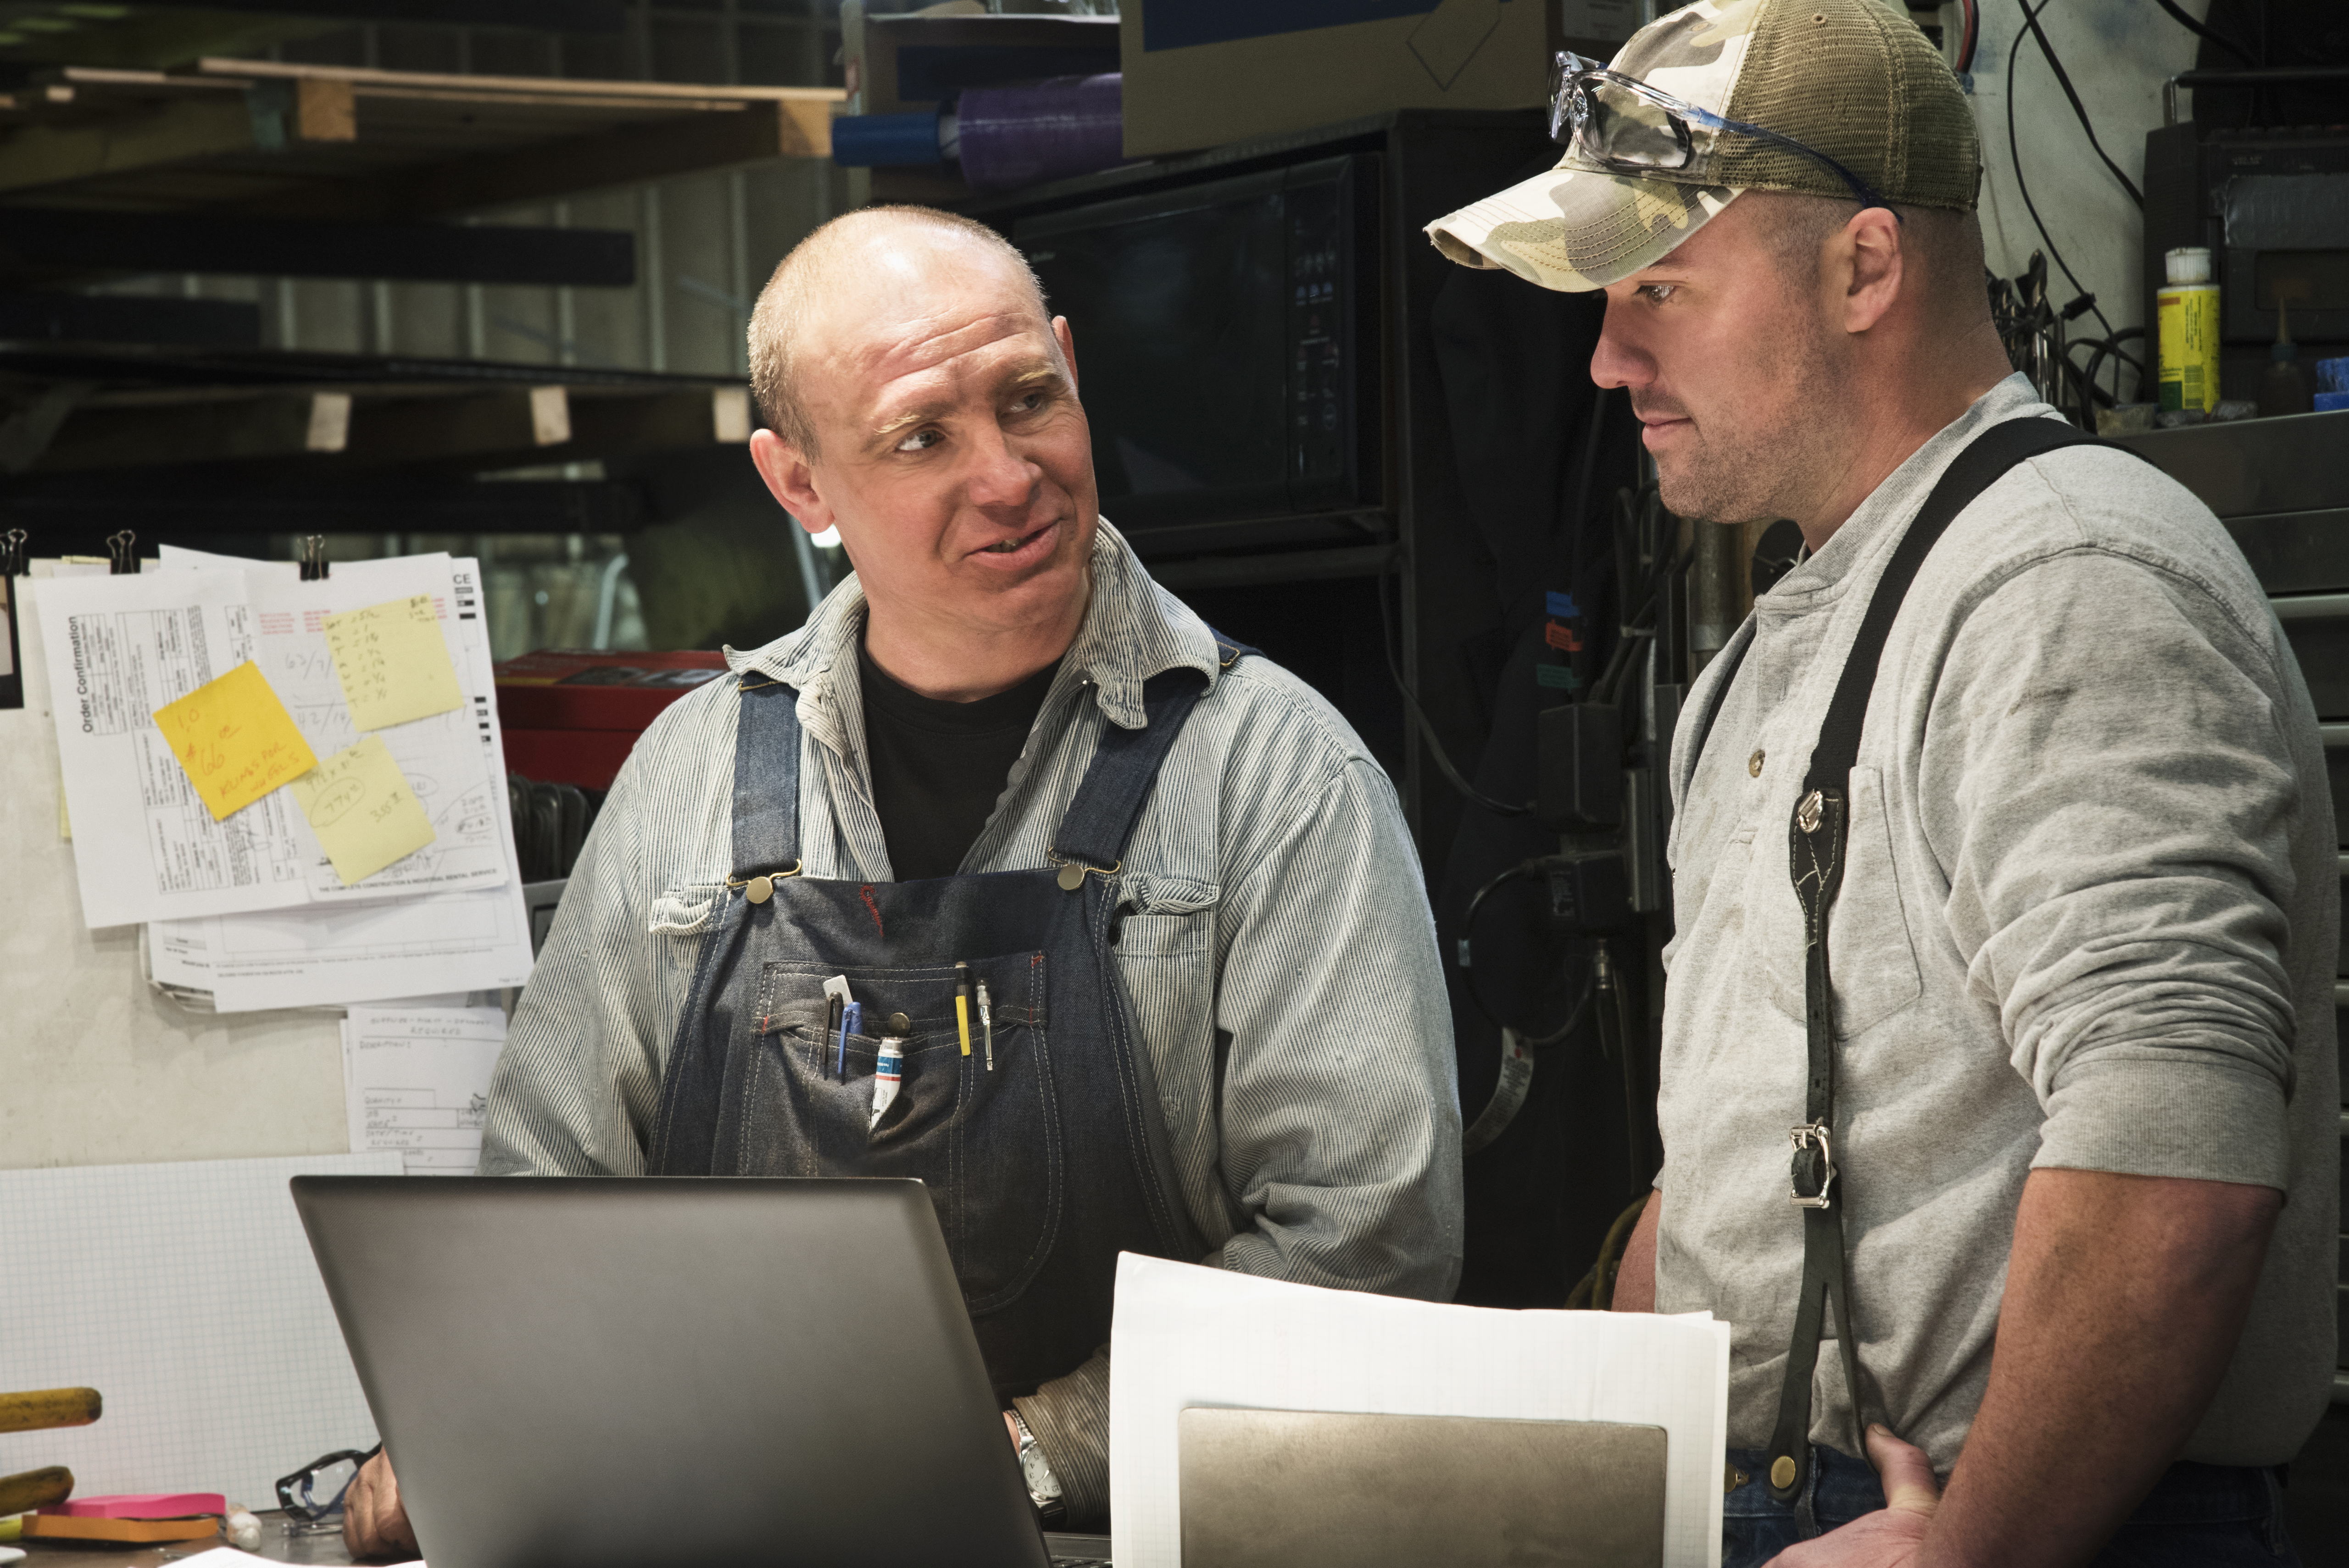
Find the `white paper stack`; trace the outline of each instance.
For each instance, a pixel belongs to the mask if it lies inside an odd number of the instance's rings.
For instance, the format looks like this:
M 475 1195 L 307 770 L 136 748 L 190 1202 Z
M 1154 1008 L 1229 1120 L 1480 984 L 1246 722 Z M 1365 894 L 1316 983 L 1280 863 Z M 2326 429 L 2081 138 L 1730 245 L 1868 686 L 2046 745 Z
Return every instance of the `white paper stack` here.
M 520 986 L 531 972 L 531 946 L 506 795 L 492 659 L 476 561 L 440 553 L 339 564 L 330 578 L 304 583 L 290 563 L 253 562 L 170 549 L 155 569 L 137 575 L 59 576 L 36 583 L 34 600 L 53 703 L 85 921 L 91 927 L 145 923 L 150 979 L 175 996 L 209 998 L 219 1012 L 328 1006 Z M 431 821 L 431 844 L 346 887 L 286 787 L 214 821 L 150 717 L 155 710 L 252 659 L 318 758 L 330 758 L 359 738 L 328 650 L 323 617 L 419 595 L 430 597 L 462 698 L 458 707 L 375 731 Z
M 1128 1254 L 1119 1258 L 1111 1360 L 1112 1558 L 1120 1568 L 1180 1568 L 1178 1414 L 1188 1407 L 1613 1422 L 1663 1427 L 1668 1436 L 1664 1559 L 1667 1568 L 1719 1568 L 1730 1328 L 1709 1315 L 1477 1309 L 1316 1288 Z

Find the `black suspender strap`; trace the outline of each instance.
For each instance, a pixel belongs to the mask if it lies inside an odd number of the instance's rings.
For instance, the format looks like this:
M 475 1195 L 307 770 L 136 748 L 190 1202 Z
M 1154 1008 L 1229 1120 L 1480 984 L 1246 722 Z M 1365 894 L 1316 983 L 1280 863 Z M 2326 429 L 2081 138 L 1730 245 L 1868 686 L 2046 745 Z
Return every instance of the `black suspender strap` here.
M 1860 1391 L 1842 1220 L 1848 1177 L 1836 1163 L 1834 1028 L 1827 937 L 1829 913 L 1843 876 L 1848 825 L 1848 778 L 1856 761 L 1868 704 L 1890 628 L 1922 562 L 1956 515 L 2017 463 L 2063 448 L 2085 445 L 2129 450 L 2086 436 L 2069 425 L 2039 417 L 2000 422 L 1982 432 L 1951 463 L 1899 542 L 1873 593 L 1823 722 L 1789 830 L 1791 875 L 1805 923 L 1807 1058 L 1806 1122 L 1792 1129 L 1791 1201 L 1802 1211 L 1805 1237 L 1803 1281 L 1775 1428 L 1770 1442 L 1769 1488 L 1781 1503 L 1804 1496 L 1806 1528 L 1813 1378 L 1828 1296 L 1833 1296 L 1845 1386 L 1857 1411 Z

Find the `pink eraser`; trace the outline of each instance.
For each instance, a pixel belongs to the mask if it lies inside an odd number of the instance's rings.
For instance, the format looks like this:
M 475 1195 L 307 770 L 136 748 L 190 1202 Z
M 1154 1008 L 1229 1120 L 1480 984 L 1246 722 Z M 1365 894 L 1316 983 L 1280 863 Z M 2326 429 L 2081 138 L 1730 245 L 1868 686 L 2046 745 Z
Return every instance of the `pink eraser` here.
M 78 1498 L 38 1510 L 43 1514 L 74 1517 L 140 1520 L 171 1519 L 226 1512 L 223 1493 L 192 1493 L 123 1494 Z

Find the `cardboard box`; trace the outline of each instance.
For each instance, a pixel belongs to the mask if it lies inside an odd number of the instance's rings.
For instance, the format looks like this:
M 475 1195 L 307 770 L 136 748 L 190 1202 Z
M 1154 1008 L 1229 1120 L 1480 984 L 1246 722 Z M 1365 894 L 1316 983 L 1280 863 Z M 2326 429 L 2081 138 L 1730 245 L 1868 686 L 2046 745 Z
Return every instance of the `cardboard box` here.
M 1133 158 L 1154 156 L 1311 128 L 1402 108 L 1511 108 L 1538 105 L 1545 97 L 1555 26 L 1553 0 L 1251 0 L 1246 5 L 1193 0 L 1124 0 L 1121 26 L 1125 152 Z
M 978 5 L 927 7 L 919 12 L 872 14 L 863 0 L 849 0 L 841 7 L 847 114 L 888 114 L 935 108 L 967 88 L 996 86 L 1061 76 L 1095 74 L 1117 69 L 1121 40 L 1116 18 L 985 14 Z

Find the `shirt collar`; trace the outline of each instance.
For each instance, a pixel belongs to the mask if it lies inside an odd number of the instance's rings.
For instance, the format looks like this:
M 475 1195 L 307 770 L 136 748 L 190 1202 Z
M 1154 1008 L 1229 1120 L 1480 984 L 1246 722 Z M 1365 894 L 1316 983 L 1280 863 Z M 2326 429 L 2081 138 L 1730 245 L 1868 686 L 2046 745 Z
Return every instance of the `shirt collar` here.
M 1215 636 L 1197 614 L 1154 582 L 1123 535 L 1102 518 L 1096 530 L 1092 547 L 1092 593 L 1085 616 L 1064 660 L 1048 705 L 1073 680 L 1089 684 L 1104 716 L 1125 729 L 1142 728 L 1145 721 L 1142 697 L 1143 682 L 1170 668 L 1196 668 L 1213 684 L 1220 676 L 1221 662 Z M 802 628 L 753 650 L 724 649 L 727 665 L 738 676 L 763 674 L 811 696 L 825 697 L 835 671 L 854 672 L 867 601 L 854 573 L 830 593 Z

